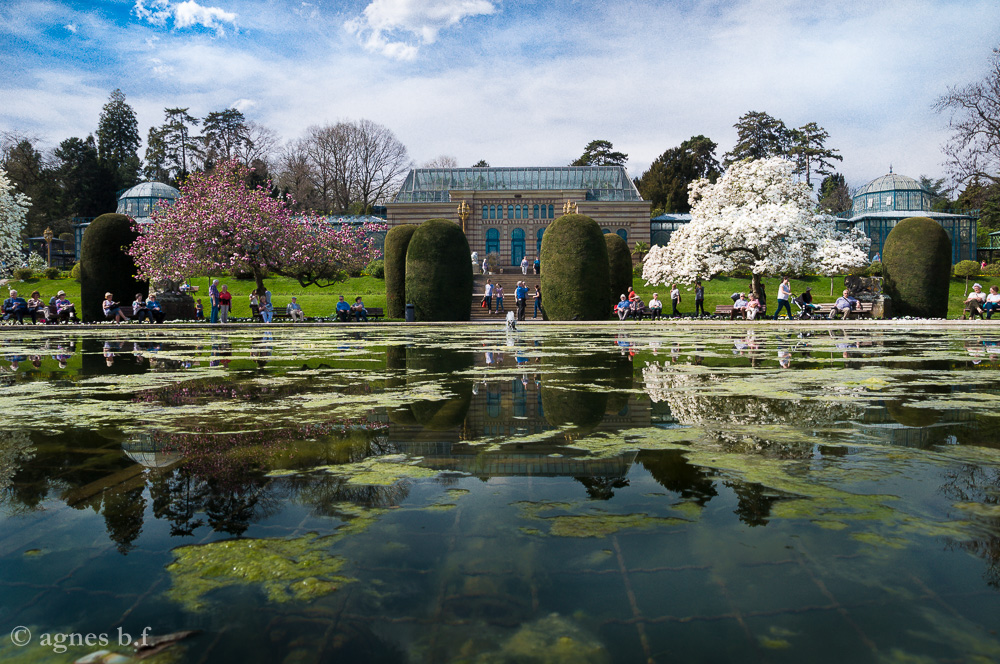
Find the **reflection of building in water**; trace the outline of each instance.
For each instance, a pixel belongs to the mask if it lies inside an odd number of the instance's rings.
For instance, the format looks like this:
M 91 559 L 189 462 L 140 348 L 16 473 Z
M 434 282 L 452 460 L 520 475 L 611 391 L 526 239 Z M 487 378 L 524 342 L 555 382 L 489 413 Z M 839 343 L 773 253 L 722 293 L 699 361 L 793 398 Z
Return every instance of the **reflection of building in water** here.
M 407 454 L 422 457 L 421 465 L 438 470 L 458 471 L 481 477 L 516 476 L 612 477 L 624 477 L 635 460 L 637 452 L 633 450 L 614 457 L 588 458 L 572 458 L 560 455 L 566 449 L 549 442 L 520 445 L 513 442 L 495 450 L 483 451 L 482 447 L 462 443 L 438 442 L 407 443 L 399 442 L 398 447 Z
M 890 402 L 882 406 L 868 407 L 855 425 L 861 433 L 892 445 L 917 448 L 924 448 L 939 444 L 973 443 L 983 445 L 994 445 L 998 437 L 992 424 L 988 429 L 980 425 L 975 410 L 963 408 L 937 409 L 922 408 Z
M 147 468 L 167 468 L 174 465 L 182 460 L 183 456 L 177 452 L 166 452 L 161 449 L 161 445 L 150 433 L 138 433 L 121 444 L 123 452 L 135 462 Z

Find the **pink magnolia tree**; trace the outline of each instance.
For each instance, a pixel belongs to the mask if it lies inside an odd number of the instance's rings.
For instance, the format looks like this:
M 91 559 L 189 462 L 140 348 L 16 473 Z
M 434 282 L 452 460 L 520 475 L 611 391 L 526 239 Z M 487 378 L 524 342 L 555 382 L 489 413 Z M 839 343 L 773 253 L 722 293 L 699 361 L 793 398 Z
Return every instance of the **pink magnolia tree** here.
M 314 214 L 293 212 L 291 198 L 270 196 L 271 184 L 252 188 L 246 183 L 252 170 L 234 160 L 217 163 L 212 173 L 193 173 L 181 188 L 181 197 L 170 206 L 157 206 L 152 215 L 153 223 L 137 225 L 139 237 L 129 250 L 143 279 L 180 281 L 192 275 L 217 273 L 222 271 L 252 273 L 258 290 L 263 292 L 265 275 L 272 274 L 296 278 L 303 287 L 311 285 L 328 286 L 344 280 L 350 273 L 358 271 L 380 255 L 371 233 L 386 229 L 384 224 L 343 225 L 339 228 Z

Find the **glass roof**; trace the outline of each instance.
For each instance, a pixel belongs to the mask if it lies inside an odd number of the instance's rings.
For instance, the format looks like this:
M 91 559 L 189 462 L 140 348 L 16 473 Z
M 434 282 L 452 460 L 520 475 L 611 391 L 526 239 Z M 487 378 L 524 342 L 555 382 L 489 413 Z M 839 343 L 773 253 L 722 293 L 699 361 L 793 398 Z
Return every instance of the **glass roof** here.
M 580 167 L 463 168 L 451 169 L 432 168 L 411 170 L 394 200 L 395 203 L 432 202 L 449 202 L 451 190 L 476 191 L 539 191 L 586 190 L 586 199 L 600 201 L 643 201 L 624 166 L 587 166 Z
M 873 180 L 864 186 L 857 192 L 856 196 L 869 193 L 891 191 L 899 191 L 903 190 L 910 191 L 923 191 L 923 188 L 918 181 L 910 177 L 894 173 L 889 173 Z

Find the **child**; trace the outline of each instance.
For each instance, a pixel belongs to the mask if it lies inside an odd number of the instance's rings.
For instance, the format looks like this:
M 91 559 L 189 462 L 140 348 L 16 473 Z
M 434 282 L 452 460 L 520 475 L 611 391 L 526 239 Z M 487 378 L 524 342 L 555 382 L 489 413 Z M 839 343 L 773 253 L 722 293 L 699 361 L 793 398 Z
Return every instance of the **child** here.
M 195 320 L 204 320 L 204 312 L 202 302 L 199 298 L 196 302 L 195 313 Z

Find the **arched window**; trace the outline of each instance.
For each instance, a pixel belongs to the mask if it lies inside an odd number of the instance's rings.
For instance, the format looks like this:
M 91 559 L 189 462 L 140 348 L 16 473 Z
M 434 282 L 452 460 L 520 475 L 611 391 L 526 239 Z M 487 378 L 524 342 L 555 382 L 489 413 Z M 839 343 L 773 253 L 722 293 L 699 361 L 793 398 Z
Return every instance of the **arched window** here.
M 539 218 L 539 207 L 537 204 L 533 206 L 532 214 L 532 218 L 536 218 L 535 219 Z
M 515 228 L 511 234 L 511 264 L 516 266 L 520 264 L 525 255 L 525 231 L 520 228 Z
M 513 219 L 514 217 L 514 206 L 512 205 L 508 205 L 508 213 L 507 218 L 509 219 Z
M 491 219 L 495 219 L 496 217 L 496 207 L 491 205 L 489 208 L 489 218 Z
M 499 253 L 500 244 L 499 243 L 500 234 L 498 228 L 488 228 L 486 232 L 486 252 L 487 254 L 495 252 Z
M 482 219 L 488 219 L 488 206 L 484 205 L 482 207 Z
M 548 208 L 548 218 L 553 220 L 554 216 L 554 205 L 549 205 Z
M 540 252 L 542 243 L 543 236 L 545 229 L 545 227 L 538 229 L 537 233 L 536 256 L 540 256 Z
M 606 228 L 605 228 L 601 231 L 605 234 L 609 234 L 611 233 L 610 229 Z
M 521 219 L 521 207 L 522 206 L 519 205 L 515 206 L 515 219 Z
M 620 229 L 617 231 L 617 235 L 627 242 L 628 236 L 627 230 L 625 229 Z

